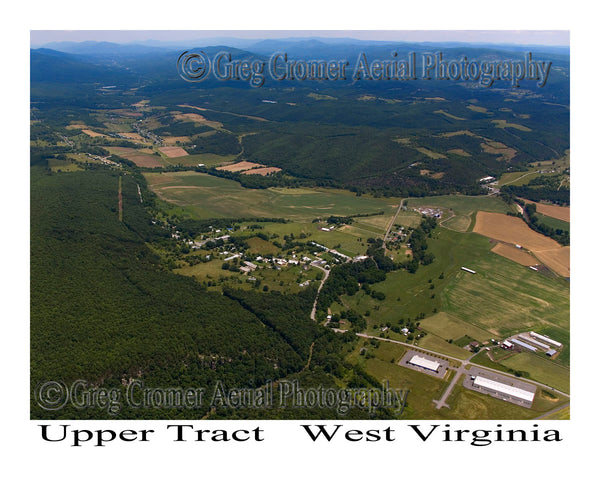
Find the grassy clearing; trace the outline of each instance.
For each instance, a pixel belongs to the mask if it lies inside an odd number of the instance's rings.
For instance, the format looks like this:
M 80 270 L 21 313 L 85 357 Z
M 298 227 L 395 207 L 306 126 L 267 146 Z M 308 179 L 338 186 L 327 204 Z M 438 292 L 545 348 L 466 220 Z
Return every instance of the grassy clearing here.
M 400 225 L 406 227 L 413 227 L 411 228 L 417 227 L 420 223 L 422 219 L 420 213 L 410 210 L 409 210 L 399 212 L 396 218 L 395 223 L 396 225 Z
M 505 120 L 492 120 L 491 122 L 498 128 L 513 128 L 522 131 L 529 132 L 533 131 L 531 129 L 523 125 L 513 123 L 509 123 Z
M 499 362 L 516 371 L 524 371 L 529 373 L 529 378 L 551 386 L 560 390 L 568 393 L 570 388 L 570 374 L 568 369 L 557 364 L 553 361 L 536 354 L 528 352 L 524 352 Z
M 360 343 L 355 352 L 351 355 L 350 359 L 362 366 L 367 372 L 384 382 L 389 382 L 389 387 L 393 389 L 409 389 L 407 404 L 401 419 L 431 418 L 439 419 L 443 417 L 431 401 L 440 397 L 449 382 L 435 378 L 396 364 L 406 352 L 406 347 L 388 342 L 375 342 L 376 346 L 365 340 Z M 364 346 L 376 356 L 368 359 L 356 354 Z
M 258 254 L 263 256 L 274 255 L 278 254 L 281 250 L 270 242 L 257 237 L 253 237 L 246 240 L 246 241 L 250 247 L 248 250 L 249 252 Z
M 443 226 L 450 229 L 461 232 L 466 232 L 468 231 L 472 221 L 471 215 L 456 215 L 443 222 Z
M 378 199 L 365 196 L 358 197 L 343 190 L 319 188 L 311 189 L 293 189 L 273 188 L 261 190 L 247 189 L 234 181 L 195 172 L 178 172 L 174 173 L 146 173 L 150 185 L 160 198 L 180 206 L 187 210 L 189 215 L 198 218 L 223 217 L 281 217 L 303 222 L 308 222 L 317 217 L 325 218 L 331 215 L 345 216 L 360 213 L 373 213 L 382 210 L 391 216 L 399 202 L 398 198 Z
M 51 158 L 48 161 L 48 166 L 52 172 L 69 172 L 80 171 L 84 169 L 76 163 L 72 162 L 68 160 L 63 160 Z
M 539 213 L 536 213 L 536 215 L 539 219 L 540 222 L 552 228 L 556 229 L 560 229 L 564 231 L 570 231 L 570 223 L 568 222 Z
M 532 169 L 525 172 L 509 172 L 502 175 L 498 182 L 498 186 L 511 185 L 520 186 L 524 185 L 528 183 L 535 178 L 542 175 L 536 172 L 539 169 Z
M 427 331 L 443 339 L 447 340 L 451 339 L 455 341 L 461 337 L 467 335 L 480 342 L 491 339 L 492 335 L 489 331 L 480 328 L 464 321 L 457 317 L 455 317 L 444 312 L 441 312 L 421 321 L 421 327 Z
M 543 418 L 546 420 L 569 420 L 570 418 L 570 406 L 569 406 L 557 411 L 552 414 L 545 417 Z
M 448 343 L 446 340 L 435 335 L 430 334 L 418 340 L 418 346 L 444 354 L 446 354 L 457 358 L 464 359 L 468 358 L 472 353 L 456 345 Z

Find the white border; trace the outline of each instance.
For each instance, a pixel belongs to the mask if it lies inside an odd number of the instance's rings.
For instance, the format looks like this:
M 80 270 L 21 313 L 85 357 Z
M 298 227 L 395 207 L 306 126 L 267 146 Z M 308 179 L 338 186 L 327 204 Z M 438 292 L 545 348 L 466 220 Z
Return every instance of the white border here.
M 106 1 L 96 4 L 61 1 L 17 5 L 18 14 L 4 12 L 10 26 L 4 38 L 4 64 L 10 66 L 3 75 L 5 99 L 2 132 L 7 132 L 3 172 L 10 186 L 3 191 L 4 219 L 3 239 L 5 291 L 10 299 L 4 310 L 5 339 L 2 351 L 4 370 L 9 374 L 3 383 L 2 408 L 6 427 L 2 432 L 5 469 L 42 475 L 46 478 L 101 478 L 134 475 L 146 478 L 173 477 L 181 474 L 203 476 L 223 473 L 226 479 L 240 474 L 252 478 L 310 475 L 320 478 L 328 474 L 352 474 L 353 478 L 387 473 L 397 476 L 416 475 L 448 479 L 485 474 L 502 475 L 507 465 L 520 476 L 539 474 L 556 476 L 570 473 L 572 469 L 592 464 L 587 445 L 593 445 L 594 425 L 588 421 L 597 416 L 595 374 L 580 370 L 586 360 L 593 360 L 590 351 L 584 352 L 585 339 L 598 338 L 597 316 L 591 304 L 596 289 L 585 271 L 597 272 L 589 230 L 597 219 L 587 216 L 586 205 L 597 177 L 597 116 L 588 116 L 596 102 L 598 60 L 591 48 L 596 45 L 594 15 L 574 5 L 556 1 L 540 2 L 505 1 L 500 3 L 427 1 L 420 4 L 368 2 L 305 2 L 286 5 L 282 2 L 245 2 L 168 4 Z M 566 441 L 556 444 L 496 444 L 489 447 L 469 447 L 466 443 L 423 443 L 405 431 L 400 440 L 390 444 L 337 442 L 326 447 L 305 440 L 295 422 L 235 422 L 247 426 L 263 425 L 269 432 L 269 440 L 261 444 L 219 445 L 170 442 L 170 437 L 145 444 L 133 443 L 120 448 L 113 445 L 101 449 L 75 448 L 41 442 L 37 422 L 28 421 L 29 334 L 28 329 L 28 210 L 28 67 L 29 29 L 207 29 L 215 29 L 412 29 L 571 29 L 572 59 L 573 258 L 572 329 L 572 420 L 568 422 L 543 422 L 544 429 L 557 424 Z M 497 424 L 523 426 L 522 422 L 459 422 L 448 422 L 461 428 L 493 427 Z M 133 422 L 109 422 L 115 428 L 159 426 L 166 422 Z M 358 422 L 362 428 L 381 428 L 381 423 Z M 107 422 L 79 422 L 88 426 L 108 427 Z M 398 426 L 402 432 L 406 429 L 404 422 L 382 422 Z M 552 465 L 550 472 L 538 469 L 545 461 Z M 329 422 L 350 426 L 353 422 Z M 206 428 L 218 428 L 216 421 Z M 226 422 L 226 428 L 233 428 L 233 422 Z M 409 422 L 423 424 L 444 422 Z

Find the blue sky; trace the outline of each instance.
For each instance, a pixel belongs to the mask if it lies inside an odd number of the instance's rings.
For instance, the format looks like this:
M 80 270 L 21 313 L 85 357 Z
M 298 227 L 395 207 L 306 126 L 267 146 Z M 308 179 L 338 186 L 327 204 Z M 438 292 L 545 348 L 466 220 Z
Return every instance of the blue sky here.
M 139 31 L 131 30 L 31 30 L 30 35 L 31 46 L 37 46 L 56 41 L 108 41 L 118 43 L 127 43 L 151 40 L 173 42 L 190 41 L 218 37 L 232 37 L 246 39 L 305 37 L 347 37 L 364 40 L 431 42 L 449 41 L 549 45 L 569 45 L 569 31 L 565 30 L 428 30 L 403 31 L 383 30 L 343 30 L 338 31 L 324 30 L 274 30 L 270 31 L 258 30 L 212 30 L 200 31 L 178 30 L 143 30 Z

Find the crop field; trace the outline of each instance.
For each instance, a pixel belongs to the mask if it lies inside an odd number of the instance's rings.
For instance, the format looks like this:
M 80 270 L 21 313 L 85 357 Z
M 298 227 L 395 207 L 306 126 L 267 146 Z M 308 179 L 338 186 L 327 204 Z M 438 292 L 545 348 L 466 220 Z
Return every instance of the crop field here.
M 177 172 L 175 173 L 149 173 L 145 174 L 151 187 L 161 199 L 171 202 L 183 208 L 195 218 L 272 217 L 287 218 L 292 220 L 309 222 L 318 217 L 326 218 L 331 215 L 345 216 L 360 213 L 372 213 L 383 211 L 392 216 L 400 201 L 394 198 L 378 199 L 365 196 L 357 197 L 349 192 L 327 188 L 301 189 L 273 188 L 258 190 L 245 188 L 235 181 L 194 172 Z
M 159 148 L 159 151 L 165 155 L 170 158 L 186 156 L 188 155 L 187 151 L 180 147 L 174 146 L 166 146 L 168 147 L 163 147 Z
M 570 277 L 570 248 L 562 246 L 555 241 L 530 229 L 523 220 L 516 217 L 485 212 L 478 212 L 476 224 L 473 231 L 487 237 L 508 243 L 521 245 L 529 250 L 543 263 L 558 274 L 566 277 Z
M 414 275 L 402 270 L 389 273 L 385 281 L 373 285 L 373 290 L 385 293 L 384 301 L 376 301 L 362 290 L 352 296 L 342 296 L 341 300 L 346 308 L 351 308 L 364 315 L 368 310 L 372 314 L 366 319 L 369 326 L 390 322 L 393 326 L 402 318 L 413 318 L 423 312 L 425 318 L 421 321 L 424 329 L 444 340 L 459 338 L 466 334 L 476 339 L 502 338 L 511 334 L 529 330 L 542 331 L 546 328 L 556 327 L 568 331 L 569 319 L 569 287 L 566 281 L 556 278 L 549 278 L 491 252 L 492 244 L 485 238 L 472 233 L 459 233 L 444 229 L 436 229 L 433 238 L 428 240 L 430 251 L 437 257 L 432 264 L 420 267 Z M 477 271 L 475 275 L 462 271 L 461 265 Z M 432 342 L 425 336 L 424 342 Z M 441 311 L 448 316 L 440 316 Z
M 138 166 L 151 168 L 158 167 L 162 167 L 163 165 L 160 160 L 160 157 L 148 154 L 136 149 L 127 147 L 105 147 L 111 154 L 115 154 L 134 162 Z
M 498 128 L 513 128 L 522 131 L 528 132 L 532 131 L 530 128 L 520 124 L 510 123 L 509 123 L 505 120 L 492 120 L 491 122 Z
M 565 222 L 570 222 L 570 207 L 566 207 L 555 205 L 550 205 L 542 203 L 536 202 L 532 202 L 536 204 L 536 209 L 538 213 L 561 220 Z
M 261 164 L 246 161 L 242 161 L 231 165 L 217 168 L 217 170 L 221 170 L 231 172 L 240 172 L 256 168 L 262 168 L 266 166 Z
M 473 251 L 468 267 L 476 271 L 475 275 L 465 272 L 458 272 L 452 282 L 443 293 L 444 310 L 472 324 L 491 332 L 496 336 L 506 336 L 519 331 L 539 329 L 546 325 L 556 325 L 568 329 L 569 315 L 569 291 L 567 283 L 558 279 L 550 279 L 493 253 L 480 251 Z
M 83 129 L 82 132 L 89 136 L 93 138 L 96 137 L 104 137 L 105 135 L 94 131 L 89 129 Z
M 538 264 L 537 260 L 526 252 L 521 249 L 516 248 L 514 245 L 509 245 L 502 243 L 498 243 L 492 248 L 492 252 L 514 261 L 522 265 L 527 266 L 532 266 Z

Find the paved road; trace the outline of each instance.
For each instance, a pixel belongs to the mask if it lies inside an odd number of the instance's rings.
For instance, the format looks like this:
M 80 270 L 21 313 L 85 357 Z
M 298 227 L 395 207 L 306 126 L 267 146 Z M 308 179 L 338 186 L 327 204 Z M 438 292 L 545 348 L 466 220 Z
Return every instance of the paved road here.
M 406 199 L 402 199 L 399 206 L 397 211 L 390 223 L 388 227 L 384 236 L 383 241 L 384 254 L 387 253 L 387 249 L 386 245 L 387 239 L 392 228 L 395 223 L 396 219 L 402 208 Z
M 529 379 L 525 379 L 522 377 L 518 377 L 509 373 L 484 366 L 470 362 L 470 360 L 474 355 L 465 360 L 454 357 L 434 351 L 423 348 L 419 346 L 415 346 L 409 343 L 399 341 L 395 340 L 382 338 L 380 337 L 367 335 L 367 334 L 358 333 L 355 335 L 367 338 L 372 338 L 383 341 L 386 341 L 399 344 L 424 351 L 436 355 L 441 355 L 447 358 L 457 361 L 461 363 L 461 367 L 465 367 L 469 365 L 473 365 L 486 370 L 509 377 L 515 378 L 522 381 L 540 386 L 550 391 L 558 393 L 570 399 L 570 395 L 545 384 Z
M 311 265 L 320 269 L 324 272 L 325 272 L 324 278 L 322 279 L 321 283 L 318 288 L 317 294 L 315 298 L 315 299 L 311 313 L 311 318 L 314 322 L 316 319 L 316 308 L 320 292 L 329 275 L 330 271 L 314 263 L 311 263 Z
M 465 360 L 461 360 L 461 365 L 458 369 L 451 367 L 450 368 L 457 371 L 450 384 L 445 391 L 442 396 L 439 400 L 433 400 L 434 404 L 436 404 L 436 408 L 440 409 L 444 407 L 451 407 L 445 402 L 450 395 L 456 384 L 463 374 L 466 375 L 467 371 L 465 367 L 470 364 L 470 360 L 478 353 L 475 353 L 469 357 Z
M 540 416 L 535 418 L 536 420 L 538 419 L 542 419 L 547 417 L 554 413 L 570 406 L 570 401 L 569 403 L 561 405 L 557 407 L 552 410 L 545 413 Z

